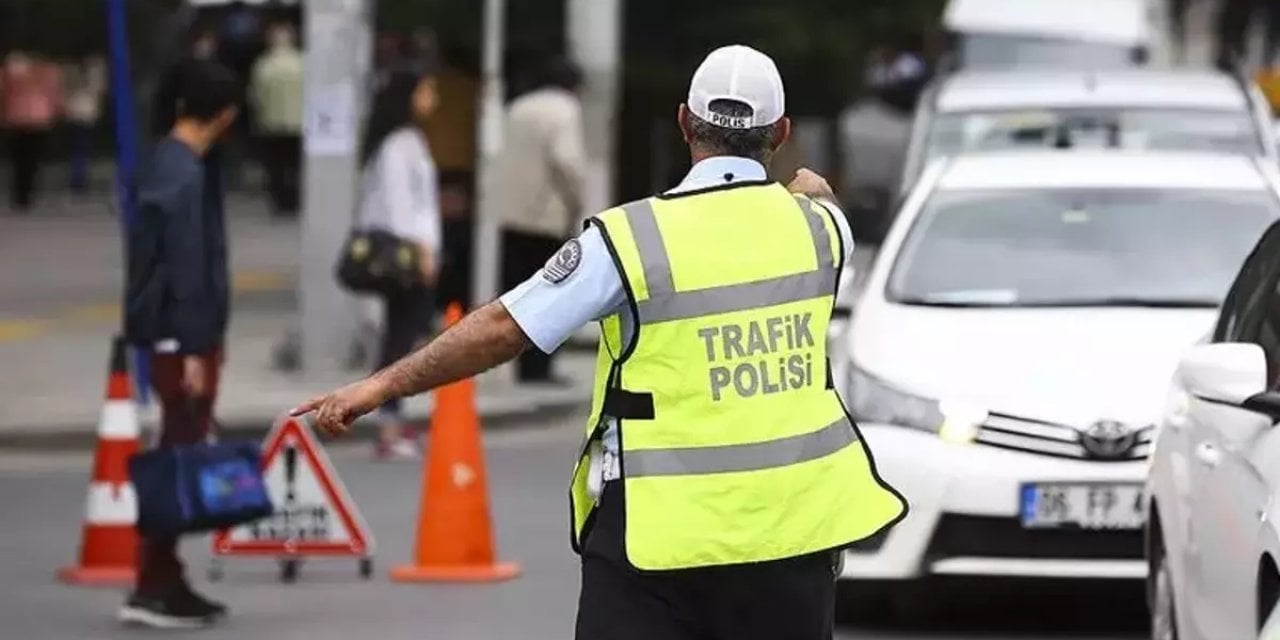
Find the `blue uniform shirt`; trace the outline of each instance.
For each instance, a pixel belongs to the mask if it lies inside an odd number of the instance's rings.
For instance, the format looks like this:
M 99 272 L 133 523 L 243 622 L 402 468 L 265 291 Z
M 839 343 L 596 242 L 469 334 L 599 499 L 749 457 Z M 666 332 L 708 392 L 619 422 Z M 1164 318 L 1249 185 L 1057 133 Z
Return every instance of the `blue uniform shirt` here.
M 621 276 L 613 262 L 601 232 L 592 225 L 577 237 L 581 252 L 579 265 L 557 283 L 544 276 L 541 270 L 525 282 L 500 297 L 500 301 L 537 348 L 548 353 L 558 348 L 582 326 L 624 310 L 626 306 L 626 297 Z M 667 193 L 691 191 L 734 182 L 767 180 L 767 174 L 763 165 L 748 158 L 725 156 L 706 158 L 694 165 L 679 186 Z M 851 232 L 843 215 L 834 215 L 848 257 L 852 255 L 854 245 Z M 601 441 L 605 451 L 616 454 L 618 450 L 617 430 L 611 419 Z M 623 342 L 630 339 L 633 329 L 630 313 L 620 313 Z

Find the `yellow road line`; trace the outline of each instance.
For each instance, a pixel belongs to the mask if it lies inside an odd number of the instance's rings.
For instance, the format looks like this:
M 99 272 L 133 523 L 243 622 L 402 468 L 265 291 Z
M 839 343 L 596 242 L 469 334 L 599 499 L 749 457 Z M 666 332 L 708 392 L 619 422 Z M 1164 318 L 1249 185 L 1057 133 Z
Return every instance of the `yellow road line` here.
M 97 303 L 77 306 L 45 317 L 0 320 L 0 343 L 15 342 L 40 336 L 61 327 L 91 325 L 119 321 L 122 314 L 118 303 Z M 235 293 L 255 293 L 287 290 L 293 285 L 294 277 L 287 272 L 265 270 L 235 272 L 233 276 L 232 288 Z
M 0 321 L 0 342 L 5 342 L 16 341 L 31 338 L 44 333 L 47 329 L 42 323 L 28 320 L 11 320 L 7 321 Z

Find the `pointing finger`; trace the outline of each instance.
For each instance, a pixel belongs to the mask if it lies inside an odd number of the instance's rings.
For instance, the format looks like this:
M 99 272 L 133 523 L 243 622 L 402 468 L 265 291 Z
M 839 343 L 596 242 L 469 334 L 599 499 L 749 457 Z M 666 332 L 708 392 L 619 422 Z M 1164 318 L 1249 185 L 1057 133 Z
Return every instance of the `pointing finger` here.
M 292 417 L 297 417 L 314 411 L 320 407 L 326 396 L 318 396 L 303 403 L 292 409 L 289 414 Z

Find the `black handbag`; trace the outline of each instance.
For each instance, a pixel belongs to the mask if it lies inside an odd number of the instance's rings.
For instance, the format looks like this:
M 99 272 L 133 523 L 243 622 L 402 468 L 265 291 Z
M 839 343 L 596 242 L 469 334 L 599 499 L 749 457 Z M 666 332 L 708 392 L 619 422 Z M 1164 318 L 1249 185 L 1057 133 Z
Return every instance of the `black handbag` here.
M 421 283 L 419 246 L 384 230 L 369 229 L 353 231 L 345 243 L 336 270 L 337 279 L 343 287 L 355 293 L 394 294 L 414 288 Z

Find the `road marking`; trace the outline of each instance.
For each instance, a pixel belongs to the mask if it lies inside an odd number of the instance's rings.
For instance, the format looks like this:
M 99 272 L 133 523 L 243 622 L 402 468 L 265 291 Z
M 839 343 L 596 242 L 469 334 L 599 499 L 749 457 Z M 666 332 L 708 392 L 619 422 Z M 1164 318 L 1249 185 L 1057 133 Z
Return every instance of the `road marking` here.
M 56 330 L 72 327 L 93 326 L 119 321 L 121 317 L 120 305 L 116 303 L 95 303 L 76 306 L 43 317 L 21 318 L 10 320 L 0 320 L 0 344 L 21 341 L 41 336 Z M 255 293 L 283 291 L 293 286 L 294 276 L 284 271 L 262 270 L 238 271 L 233 276 L 232 289 L 234 293 Z
M 38 322 L 27 320 L 9 320 L 7 321 L 0 321 L 0 343 L 12 341 L 16 341 L 35 337 L 47 331 L 44 325 Z
M 234 291 L 239 293 L 262 292 L 267 292 L 287 289 L 293 285 L 293 277 L 289 274 L 281 271 L 263 270 L 253 270 L 234 273 L 232 286 Z

